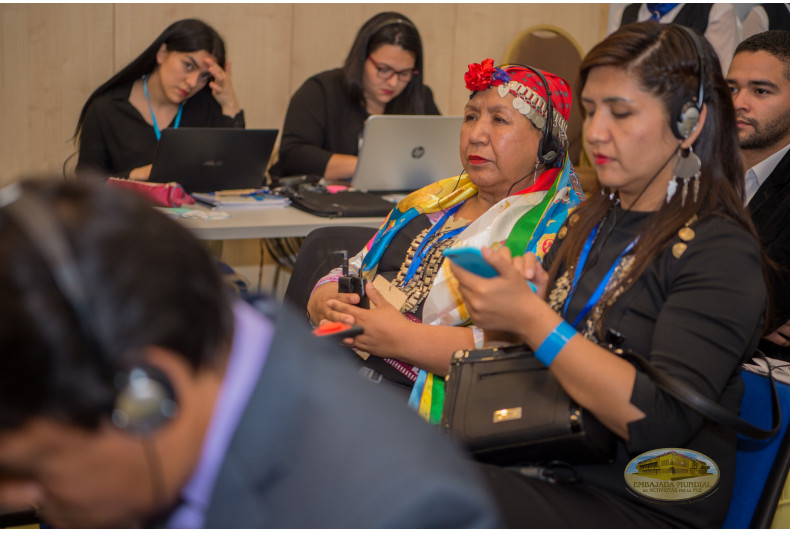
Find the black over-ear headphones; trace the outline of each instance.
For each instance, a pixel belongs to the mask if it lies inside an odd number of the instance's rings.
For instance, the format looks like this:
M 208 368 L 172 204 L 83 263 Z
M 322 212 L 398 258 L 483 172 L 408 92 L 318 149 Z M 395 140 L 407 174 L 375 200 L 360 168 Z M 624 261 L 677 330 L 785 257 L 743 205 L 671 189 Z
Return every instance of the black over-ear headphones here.
M 114 363 L 89 308 L 86 287 L 62 228 L 45 204 L 31 193 L 23 192 L 18 183 L 0 190 L 0 208 L 32 243 L 43 259 L 65 301 L 74 312 L 80 332 L 91 358 L 104 379 L 111 380 L 116 393 L 108 414 L 117 427 L 141 434 L 149 433 L 177 415 L 178 409 L 173 387 L 162 371 L 147 364 L 138 364 L 129 371 L 121 371 Z
M 371 37 L 375 34 L 382 29 L 387 26 L 398 24 L 402 24 L 410 27 L 416 30 L 416 27 L 409 21 L 399 16 L 395 16 L 386 18 L 380 22 L 370 30 L 369 35 Z
M 690 98 L 681 102 L 675 107 L 670 124 L 672 130 L 674 134 L 678 139 L 683 140 L 687 139 L 696 128 L 699 123 L 702 108 L 704 101 L 704 92 L 705 72 L 703 56 L 703 48 L 698 36 L 693 30 L 684 26 L 679 26 L 694 45 L 697 53 L 699 76 L 699 82 L 698 95 L 696 101 Z
M 521 67 L 529 70 L 538 76 L 546 91 L 547 115 L 537 153 L 538 161 L 542 164 L 550 164 L 554 162 L 560 153 L 561 148 L 567 149 L 567 141 L 561 140 L 558 127 L 554 125 L 554 113 L 551 95 L 551 91 L 545 77 L 541 71 L 528 65 L 518 64 L 508 64 L 501 67 L 502 68 L 513 66 Z

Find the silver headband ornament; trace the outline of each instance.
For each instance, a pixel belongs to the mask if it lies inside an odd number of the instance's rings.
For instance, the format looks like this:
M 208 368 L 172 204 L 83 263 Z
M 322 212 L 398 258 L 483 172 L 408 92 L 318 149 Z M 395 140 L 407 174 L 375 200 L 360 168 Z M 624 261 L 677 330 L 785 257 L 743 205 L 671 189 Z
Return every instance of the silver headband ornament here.
M 542 130 L 545 126 L 547 111 L 547 104 L 545 98 L 537 93 L 531 88 L 515 80 L 512 80 L 504 84 L 497 86 L 499 96 L 503 98 L 509 93 L 514 96 L 512 103 L 513 107 L 532 122 L 537 128 Z M 554 127 L 559 129 L 561 138 L 566 138 L 567 122 L 563 116 L 555 109 L 553 112 L 553 123 Z

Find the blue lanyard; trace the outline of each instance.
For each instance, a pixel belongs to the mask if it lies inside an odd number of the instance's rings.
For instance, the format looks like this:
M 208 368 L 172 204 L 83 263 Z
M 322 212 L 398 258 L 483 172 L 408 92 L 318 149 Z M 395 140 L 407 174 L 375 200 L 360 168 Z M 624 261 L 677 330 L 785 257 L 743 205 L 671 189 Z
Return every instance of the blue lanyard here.
M 149 109 L 153 123 L 154 130 L 157 141 L 161 139 L 161 132 L 159 127 L 155 116 L 153 111 L 149 94 L 147 87 L 147 75 L 142 77 L 143 83 L 143 87 L 145 95 L 149 105 Z M 174 129 L 177 129 L 179 126 L 182 114 L 184 103 L 182 102 L 179 106 L 177 114 L 175 118 Z
M 583 317 L 587 315 L 595 304 L 600 300 L 617 266 L 625 255 L 631 251 L 639 240 L 639 235 L 626 246 L 626 247 L 619 255 L 609 269 L 591 296 L 571 325 L 575 328 Z M 584 245 L 577 264 L 574 274 L 574 278 L 563 308 L 563 317 L 566 317 L 569 304 L 573 296 L 578 285 L 579 280 L 589 255 L 592 246 L 600 230 L 600 222 L 593 230 L 588 237 Z
M 409 282 L 414 275 L 431 248 L 430 246 L 426 247 L 432 236 L 442 227 L 449 217 L 453 215 L 462 206 L 464 201 L 445 212 L 443 216 L 429 231 L 424 238 L 415 252 L 411 263 L 402 283 L 404 285 Z M 446 233 L 440 236 L 436 244 L 444 240 L 454 237 L 464 230 L 466 226 L 462 226 Z

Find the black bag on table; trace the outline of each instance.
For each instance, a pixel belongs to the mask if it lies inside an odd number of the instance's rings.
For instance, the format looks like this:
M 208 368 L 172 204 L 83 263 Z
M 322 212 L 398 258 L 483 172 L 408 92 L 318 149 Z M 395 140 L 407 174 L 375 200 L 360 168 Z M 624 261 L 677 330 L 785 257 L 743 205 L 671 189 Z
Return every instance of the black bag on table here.
M 314 215 L 333 218 L 340 217 L 385 217 L 396 205 L 375 194 L 361 191 L 343 191 L 335 193 L 328 192 L 321 186 L 309 186 L 301 185 L 295 190 L 281 190 L 281 193 L 286 194 L 291 200 L 291 205 L 299 209 Z

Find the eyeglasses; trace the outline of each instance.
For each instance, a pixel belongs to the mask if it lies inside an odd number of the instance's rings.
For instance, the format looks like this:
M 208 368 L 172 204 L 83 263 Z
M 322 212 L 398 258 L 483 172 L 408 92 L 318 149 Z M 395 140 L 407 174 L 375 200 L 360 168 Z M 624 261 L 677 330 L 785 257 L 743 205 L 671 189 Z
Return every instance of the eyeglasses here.
M 411 80 L 413 76 L 417 74 L 418 70 L 414 68 L 406 69 L 399 71 L 395 70 L 389 66 L 378 63 L 369 56 L 367 59 L 375 66 L 379 79 L 388 80 L 394 75 L 398 76 L 399 81 L 407 82 Z

